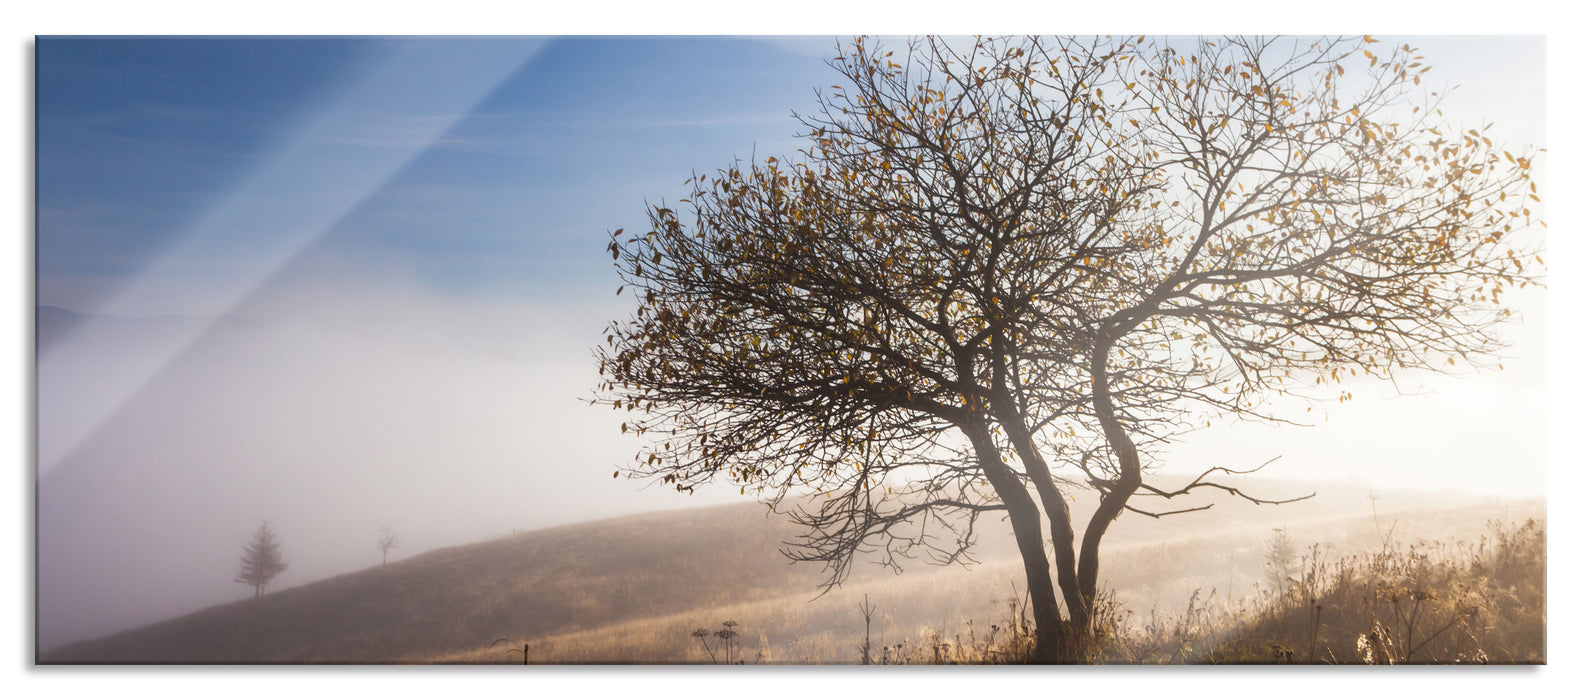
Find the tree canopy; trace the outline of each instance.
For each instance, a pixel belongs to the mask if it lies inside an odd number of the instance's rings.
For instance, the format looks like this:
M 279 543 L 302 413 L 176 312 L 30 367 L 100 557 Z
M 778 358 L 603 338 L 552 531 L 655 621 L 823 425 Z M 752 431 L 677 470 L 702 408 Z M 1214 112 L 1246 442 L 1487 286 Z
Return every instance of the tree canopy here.
M 273 531 L 265 521 L 255 532 L 251 541 L 245 545 L 241 561 L 241 570 L 235 581 L 254 586 L 255 598 L 259 596 L 267 585 L 273 578 L 287 569 L 287 563 L 282 560 L 280 545 Z
M 1385 49 L 1372 39 L 1205 39 L 1192 42 L 1138 38 L 981 38 L 964 45 L 926 37 L 895 51 L 857 38 L 829 63 L 842 77 L 801 120 L 807 145 L 797 153 L 694 174 L 677 206 L 652 206 L 646 233 L 614 232 L 609 247 L 623 284 L 638 300 L 634 316 L 611 324 L 601 349 L 600 402 L 633 415 L 621 428 L 646 439 L 628 473 L 685 489 L 725 479 L 793 512 L 805 531 L 789 555 L 829 565 L 833 586 L 862 550 L 952 563 L 968 556 L 978 516 L 1003 511 L 1013 528 L 1027 571 L 1041 659 L 1073 659 L 1090 633 L 1101 541 L 1110 523 L 1127 510 L 1161 516 L 1136 500 L 1211 488 L 1265 503 L 1205 473 L 1183 488 L 1155 485 L 1147 475 L 1160 445 L 1223 414 L 1274 422 L 1269 397 L 1325 391 L 1345 402 L 1341 379 L 1488 361 L 1500 347 L 1501 293 L 1536 282 L 1541 259 L 1509 236 L 1530 223 L 1532 152 L 1508 153 L 1482 131 L 1447 127 L 1422 59 L 1410 45 Z M 1077 488 L 1100 494 L 1078 540 L 1069 495 Z

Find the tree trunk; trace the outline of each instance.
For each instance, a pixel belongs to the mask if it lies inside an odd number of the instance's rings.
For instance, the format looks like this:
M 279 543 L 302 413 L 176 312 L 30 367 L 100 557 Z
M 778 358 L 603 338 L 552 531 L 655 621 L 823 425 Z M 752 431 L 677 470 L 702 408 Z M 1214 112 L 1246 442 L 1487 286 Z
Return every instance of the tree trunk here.
M 991 405 L 996 419 L 1004 429 L 1035 487 L 1049 523 L 1058 583 L 1067 606 L 1073 633 L 1085 636 L 1090 624 L 1090 606 L 1084 604 L 1079 591 L 1071 514 L 1063 492 L 1054 481 L 1046 461 L 1034 442 L 1032 434 L 1009 388 L 1008 369 L 1002 349 L 1007 344 L 1001 331 L 993 335 L 995 353 L 993 357 Z
M 1040 515 L 1035 503 L 1015 474 L 1002 460 L 986 428 L 977 426 L 967 431 L 985 474 L 1006 508 L 1024 565 L 1030 605 L 1033 612 L 1035 628 L 1034 661 L 1040 663 L 1058 663 L 1066 659 L 1065 631 L 1051 577 L 1049 562 L 1044 551 Z
M 1074 631 L 1086 630 L 1089 625 L 1089 607 L 1083 604 L 1079 591 L 1071 514 L 1062 492 L 1054 482 L 1046 462 L 1033 443 L 1031 434 L 1014 410 L 1008 407 L 1003 411 L 997 411 L 997 416 L 1034 484 L 1050 526 L 1051 541 L 1054 549 L 1057 578 L 1070 615 L 1071 627 Z M 1010 401 L 1007 395 L 999 400 Z
M 1123 511 L 1127 502 L 1141 484 L 1140 461 L 1136 448 L 1119 419 L 1111 396 L 1107 373 L 1107 358 L 1111 342 L 1103 342 L 1096 349 L 1090 365 L 1094 409 L 1119 468 L 1119 478 L 1109 484 L 1090 520 L 1082 541 L 1080 561 L 1077 572 L 1077 582 L 1085 605 L 1090 612 L 1097 593 L 1100 543 L 1109 526 Z
M 1041 456 L 1035 450 L 1030 452 L 1030 457 L 1023 460 L 1038 491 L 1050 526 L 1057 576 L 1069 613 L 1072 629 L 1079 634 L 1085 634 L 1091 623 L 1091 603 L 1080 596 L 1076 557 L 1070 511 L 1062 493 L 1054 483 Z

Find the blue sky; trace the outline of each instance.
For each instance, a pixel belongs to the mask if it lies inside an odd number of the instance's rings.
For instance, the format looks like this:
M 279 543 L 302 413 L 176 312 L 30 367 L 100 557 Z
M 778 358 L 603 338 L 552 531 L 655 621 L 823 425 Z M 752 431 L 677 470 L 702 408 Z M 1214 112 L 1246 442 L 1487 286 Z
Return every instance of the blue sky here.
M 205 204 L 237 185 L 245 172 L 277 143 L 282 131 L 330 94 L 376 48 L 363 42 L 100 39 L 41 39 L 38 44 L 39 258 L 41 274 L 132 275 L 171 242 Z
M 424 283 L 449 293 L 558 297 L 606 285 L 602 238 L 609 229 L 638 225 L 642 201 L 676 195 L 690 168 L 717 168 L 735 155 L 788 150 L 795 127 L 789 110 L 808 103 L 825 70 L 820 61 L 763 41 L 721 38 L 419 39 L 42 39 L 38 53 L 39 247 L 40 304 L 134 315 L 223 312 L 188 296 L 209 296 L 206 285 L 235 283 L 232 268 L 284 257 L 279 273 L 309 259 L 353 265 L 403 266 Z M 387 81 L 348 105 L 346 96 L 401 61 L 427 66 L 450 63 L 454 71 Z M 115 300 L 131 281 L 152 275 L 195 278 L 157 295 Z M 291 228 L 293 214 L 303 207 L 329 210 L 311 233 Z M 204 218 L 230 206 L 252 213 L 236 225 L 205 228 Z M 460 87 L 455 82 L 482 60 L 499 78 Z M 185 267 L 150 267 L 186 243 Z M 327 167 L 345 174 L 306 188 Z M 284 174 L 273 179 L 257 175 L 273 165 Z M 378 174 L 372 187 L 345 183 Z M 281 239 L 300 242 L 277 251 Z
M 38 43 L 38 303 L 126 315 L 223 314 L 243 298 L 312 274 L 344 276 L 357 269 L 402 270 L 438 293 L 554 299 L 582 298 L 611 279 L 601 254 L 606 230 L 642 225 L 641 202 L 676 196 L 689 170 L 718 168 L 736 156 L 782 154 L 795 148 L 790 110 L 805 106 L 833 74 L 821 63 L 834 39 L 582 38 L 344 39 L 41 38 Z M 1531 93 L 1542 92 L 1540 41 L 1438 37 L 1425 40 L 1441 76 L 1468 82 L 1475 112 L 1490 115 L 1515 142 L 1542 141 L 1542 122 Z

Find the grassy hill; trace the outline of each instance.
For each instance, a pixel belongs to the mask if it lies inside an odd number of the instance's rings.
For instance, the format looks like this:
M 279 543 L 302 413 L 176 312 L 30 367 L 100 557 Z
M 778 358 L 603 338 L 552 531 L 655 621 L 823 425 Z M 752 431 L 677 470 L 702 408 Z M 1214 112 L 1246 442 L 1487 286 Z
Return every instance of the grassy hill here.
M 982 563 L 969 570 L 912 565 L 900 576 L 875 566 L 860 566 L 845 586 L 818 597 L 822 572 L 814 565 L 790 565 L 778 551 L 795 532 L 793 525 L 753 503 L 642 515 L 541 530 L 433 552 L 198 612 L 103 638 L 40 652 L 40 663 L 522 663 L 504 648 L 529 643 L 529 663 L 709 663 L 712 658 L 691 632 L 718 630 L 727 619 L 738 623 L 733 655 L 750 663 L 851 663 L 858 662 L 865 624 L 857 605 L 866 597 L 876 605 L 869 641 L 875 652 L 916 660 L 938 654 L 941 643 L 962 648 L 1005 633 L 1017 617 L 1013 600 L 1023 581 L 1003 524 L 982 528 Z M 1301 546 L 1320 543 L 1337 552 L 1364 551 L 1393 525 L 1396 541 L 1478 537 L 1487 521 L 1543 517 L 1542 503 L 1446 503 L 1441 499 L 1392 494 L 1376 519 L 1364 494 L 1330 487 L 1327 498 L 1272 509 L 1231 502 L 1210 511 L 1160 520 L 1129 516 L 1118 521 L 1104 562 L 1105 582 L 1136 626 L 1144 627 L 1196 597 L 1224 608 L 1253 591 L 1263 577 L 1261 549 L 1273 527 L 1284 527 Z
M 762 517 L 762 506 L 747 504 L 630 517 L 524 533 L 471 545 L 446 548 L 375 567 L 225 605 L 100 639 L 41 653 L 41 662 L 207 663 L 212 662 L 383 662 L 434 655 L 490 643 L 493 639 L 571 632 L 616 620 L 659 615 L 682 607 L 711 604 L 730 594 L 752 599 L 813 588 L 818 572 L 804 568 L 791 569 L 776 550 L 788 533 L 785 524 Z

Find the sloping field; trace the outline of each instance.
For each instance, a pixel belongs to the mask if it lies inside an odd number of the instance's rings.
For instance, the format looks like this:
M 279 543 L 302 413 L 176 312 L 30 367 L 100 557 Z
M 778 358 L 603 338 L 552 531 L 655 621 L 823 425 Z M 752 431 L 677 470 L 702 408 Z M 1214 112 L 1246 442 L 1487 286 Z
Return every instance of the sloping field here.
M 856 663 L 865 627 L 858 605 L 866 595 L 875 607 L 869 634 L 873 654 L 910 654 L 944 640 L 981 641 L 1016 616 L 1007 607 L 1023 580 L 1002 524 L 981 528 L 981 563 L 968 570 L 912 564 L 902 574 L 862 564 L 843 586 L 819 597 L 822 573 L 815 565 L 790 565 L 778 551 L 795 533 L 793 525 L 752 503 L 627 517 L 548 529 L 450 548 L 225 605 L 126 632 L 41 653 L 41 663 L 522 663 L 523 655 L 505 650 L 527 643 L 530 663 L 708 663 L 725 658 L 715 633 L 727 619 L 736 623 L 730 658 L 752 663 Z M 1157 520 L 1128 514 L 1114 528 L 1104 560 L 1105 581 L 1136 623 L 1183 606 L 1193 593 L 1220 604 L 1251 593 L 1263 576 L 1261 550 L 1273 527 L 1285 527 L 1300 548 L 1314 543 L 1335 554 L 1377 547 L 1386 533 L 1395 540 L 1477 538 L 1490 519 L 1513 521 L 1544 515 L 1541 502 L 1430 505 L 1444 500 L 1388 494 L 1375 518 L 1365 492 L 1332 487 L 1312 501 L 1275 508 L 1225 502 L 1210 511 Z M 692 633 L 702 628 L 709 652 Z

